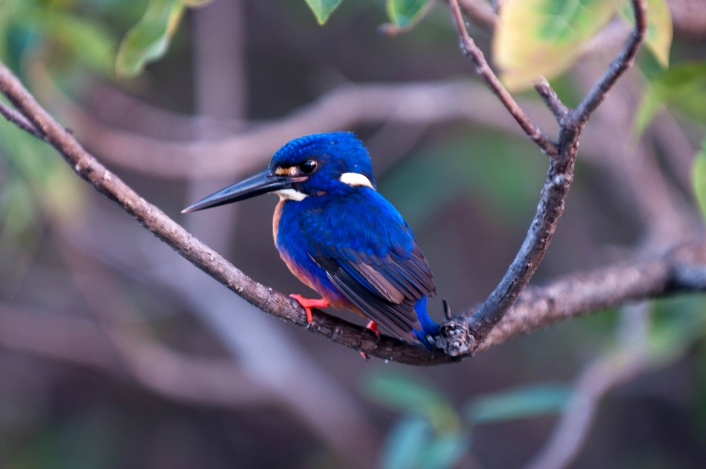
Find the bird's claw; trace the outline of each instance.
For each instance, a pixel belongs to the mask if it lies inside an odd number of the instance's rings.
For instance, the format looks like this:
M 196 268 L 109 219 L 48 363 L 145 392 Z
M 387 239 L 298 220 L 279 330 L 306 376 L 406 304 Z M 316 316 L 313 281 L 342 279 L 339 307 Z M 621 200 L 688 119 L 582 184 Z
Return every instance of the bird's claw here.
M 378 328 L 378 324 L 373 321 L 371 321 L 366 325 L 366 329 L 371 331 L 375 334 L 376 338 L 376 339 L 379 343 L 380 337 L 380 332 Z
M 295 299 L 306 312 L 306 317 L 308 325 L 313 322 L 312 308 L 325 308 L 330 306 L 330 301 L 324 298 L 320 299 L 309 299 L 305 298 L 298 294 L 290 294 L 289 297 Z

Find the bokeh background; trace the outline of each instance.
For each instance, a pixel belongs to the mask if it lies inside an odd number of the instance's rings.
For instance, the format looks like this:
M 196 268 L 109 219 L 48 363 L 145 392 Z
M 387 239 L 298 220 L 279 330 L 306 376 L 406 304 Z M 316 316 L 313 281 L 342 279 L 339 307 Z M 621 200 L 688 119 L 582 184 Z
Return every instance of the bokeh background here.
M 515 468 L 541 460 L 539 467 L 614 468 L 697 468 L 706 464 L 706 362 L 704 300 L 698 294 L 639 304 L 568 321 L 511 341 L 458 364 L 418 368 L 372 360 L 256 310 L 172 252 L 116 206 L 77 178 L 54 150 L 3 121 L 0 125 L 0 467 L 16 469 L 356 467 Z M 273 151 L 295 136 L 329 130 L 354 130 L 371 150 L 380 192 L 395 204 L 413 228 L 434 272 L 439 295 L 430 304 L 435 318 L 442 318 L 441 297 L 457 312 L 484 300 L 512 261 L 534 213 L 548 162 L 476 77 L 473 66 L 462 56 L 446 4 L 440 1 L 412 31 L 390 36 L 378 32 L 387 19 L 383 0 L 346 1 L 321 28 L 303 0 L 217 0 L 185 12 L 165 55 L 135 77 L 115 76 L 114 67 L 120 38 L 144 15 L 148 0 L 4 0 L 0 5 L 0 56 L 42 102 L 94 155 L 141 194 L 257 280 L 282 292 L 312 294 L 289 273 L 272 246 L 271 219 L 276 197 L 263 197 L 185 217 L 179 210 L 203 196 L 264 167 Z M 704 133 L 706 90 L 706 7 L 698 0 L 670 1 L 675 27 L 671 67 L 687 64 L 698 71 L 672 80 L 684 85 L 640 137 L 634 134 L 634 116 L 644 94 L 665 74 L 645 50 L 590 122 L 581 141 L 576 177 L 555 237 L 532 283 L 666 249 L 701 232 L 702 218 L 692 196 L 691 167 Z M 619 49 L 629 28 L 617 19 L 569 72 L 553 81 L 563 100 L 575 106 Z M 531 91 L 517 96 L 522 106 L 551 136 L 557 130 L 551 115 Z M 471 20 L 470 32 L 486 52 L 491 32 Z

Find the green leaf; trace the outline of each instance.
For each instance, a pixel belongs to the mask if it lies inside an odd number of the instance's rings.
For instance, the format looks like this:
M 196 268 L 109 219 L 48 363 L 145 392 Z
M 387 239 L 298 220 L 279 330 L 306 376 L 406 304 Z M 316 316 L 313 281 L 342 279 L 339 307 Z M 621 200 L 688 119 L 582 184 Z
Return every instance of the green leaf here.
M 399 27 L 406 27 L 413 23 L 422 12 L 430 0 L 387 0 L 387 12 L 389 18 L 393 24 Z
M 333 11 L 338 7 L 342 0 L 305 0 L 315 15 L 319 25 L 324 25 Z
M 561 385 L 539 385 L 519 388 L 506 392 L 476 398 L 470 401 L 465 410 L 466 417 L 473 424 L 503 421 L 540 416 L 560 412 L 566 405 L 572 394 L 572 390 L 569 386 Z
M 421 460 L 431 440 L 432 432 L 428 421 L 420 416 L 412 415 L 404 418 L 396 425 L 390 433 L 384 446 L 381 461 L 381 467 L 385 469 L 408 469 L 417 466 L 417 462 Z
M 441 435 L 434 439 L 428 446 L 424 454 L 420 465 L 421 469 L 448 469 L 455 467 L 464 454 L 468 450 L 470 443 L 470 438 L 461 433 L 450 433 Z
M 385 405 L 426 417 L 437 431 L 448 432 L 456 431 L 459 426 L 459 420 L 454 409 L 444 396 L 428 384 L 423 382 L 416 378 L 401 374 L 391 374 L 387 372 L 372 374 L 364 383 L 364 389 L 370 397 Z
M 549 79 L 561 73 L 571 66 L 580 54 L 582 45 L 604 26 L 614 16 L 617 6 L 614 0 L 509 0 L 504 3 L 492 43 L 494 59 L 503 72 L 502 79 L 508 88 L 517 90 L 530 86 L 533 81 L 542 76 Z
M 703 313 L 705 304 L 703 297 L 693 296 L 691 297 L 679 297 L 660 300 L 655 302 L 653 318 L 649 333 L 648 349 L 650 356 L 650 365 L 654 367 L 665 366 L 679 359 L 692 348 L 694 343 L 705 335 L 706 317 Z
M 701 211 L 702 216 L 706 221 L 706 138 L 705 136 L 701 144 L 701 149 L 694 161 L 692 173 L 692 185 L 695 198 Z
M 136 25 L 129 30 L 123 39 L 119 47 L 116 63 L 116 71 L 119 76 L 129 77 L 138 75 L 143 70 L 146 63 L 153 61 L 161 57 L 166 53 L 170 41 L 176 30 L 184 10 L 184 4 L 178 0 L 151 0 L 143 16 Z
M 197 8 L 202 7 L 210 3 L 214 0 L 180 0 L 183 5 L 189 8 Z
M 633 130 L 637 136 L 641 135 L 659 111 L 669 104 L 673 104 L 692 117 L 706 121 L 706 62 L 686 62 L 673 67 L 662 74 L 650 84 L 644 95 L 636 113 Z
M 652 52 L 661 66 L 668 69 L 669 61 L 670 49 L 673 37 L 673 25 L 671 15 L 669 9 L 665 0 L 646 0 L 648 13 L 647 18 L 648 22 L 645 43 Z M 633 9 L 629 0 L 625 0 L 624 4 L 620 10 L 621 15 L 633 28 L 635 23 Z
M 116 42 L 103 26 L 87 19 L 68 14 L 52 8 L 37 7 L 28 9 L 15 18 L 18 23 L 37 31 L 61 46 L 85 64 L 104 75 L 111 75 L 112 65 L 115 59 L 115 50 Z

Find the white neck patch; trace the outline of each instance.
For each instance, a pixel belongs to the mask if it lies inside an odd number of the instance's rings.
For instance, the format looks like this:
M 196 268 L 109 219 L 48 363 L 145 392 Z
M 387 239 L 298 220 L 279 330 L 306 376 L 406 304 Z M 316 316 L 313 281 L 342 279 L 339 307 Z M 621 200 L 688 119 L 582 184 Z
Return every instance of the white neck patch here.
M 343 173 L 340 178 L 340 181 L 351 186 L 363 186 L 368 187 L 375 190 L 371 182 L 367 177 L 362 174 L 349 172 L 350 173 Z
M 278 195 L 281 200 L 288 200 L 301 201 L 307 197 L 307 194 L 302 193 L 293 189 L 285 189 L 273 192 Z

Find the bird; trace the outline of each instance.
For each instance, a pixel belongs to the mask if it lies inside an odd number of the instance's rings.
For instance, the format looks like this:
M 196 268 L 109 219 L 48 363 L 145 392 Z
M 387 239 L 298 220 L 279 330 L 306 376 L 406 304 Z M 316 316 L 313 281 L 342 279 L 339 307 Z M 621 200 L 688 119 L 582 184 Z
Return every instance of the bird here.
M 370 320 L 366 327 L 379 336 L 378 325 L 394 337 L 411 343 L 419 342 L 429 349 L 440 328 L 427 313 L 427 299 L 436 293 L 432 272 L 409 226 L 395 207 L 377 191 L 370 155 L 361 140 L 352 132 L 340 131 L 307 135 L 291 140 L 274 153 L 267 169 L 205 197 L 182 211 L 188 213 L 248 199 L 266 193 L 274 193 L 280 197 L 273 218 L 273 237 L 280 256 L 291 272 L 303 283 L 321 295 L 322 299 L 309 299 L 297 294 L 290 295 L 305 309 L 309 324 L 313 321 L 312 308 L 333 307 L 352 311 Z

